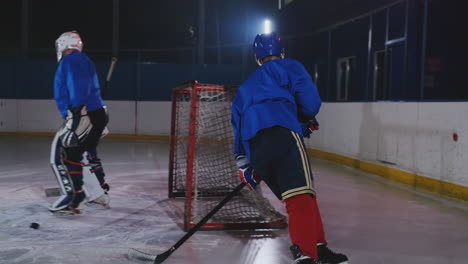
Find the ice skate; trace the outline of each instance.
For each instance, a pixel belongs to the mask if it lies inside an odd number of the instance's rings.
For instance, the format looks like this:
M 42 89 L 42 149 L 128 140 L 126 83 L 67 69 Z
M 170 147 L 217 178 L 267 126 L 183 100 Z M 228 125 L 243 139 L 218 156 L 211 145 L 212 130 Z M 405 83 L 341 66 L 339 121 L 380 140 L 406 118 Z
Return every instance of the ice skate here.
M 84 205 L 83 201 L 85 197 L 85 195 L 83 191 L 76 193 L 73 195 L 66 194 L 61 196 L 48 208 L 50 212 L 60 215 L 68 215 L 81 214 L 84 207 Z
M 98 198 L 88 202 L 87 204 L 94 207 L 99 207 L 109 209 L 110 207 L 110 200 L 109 196 L 107 192 L 104 193 L 104 194 L 98 197 Z
M 321 262 L 307 256 L 304 256 L 300 254 L 300 248 L 296 245 L 292 245 L 290 248 L 290 250 L 295 260 L 294 264 L 322 264 Z
M 67 206 L 67 207 L 60 210 L 54 211 L 53 211 L 49 209 L 54 215 L 61 216 L 62 216 L 81 215 L 83 212 L 81 207 L 74 208 L 73 206 Z
M 322 264 L 349 264 L 348 259 L 346 255 L 340 253 L 336 253 L 328 248 L 325 244 L 321 244 L 317 246 L 319 259 L 320 260 Z

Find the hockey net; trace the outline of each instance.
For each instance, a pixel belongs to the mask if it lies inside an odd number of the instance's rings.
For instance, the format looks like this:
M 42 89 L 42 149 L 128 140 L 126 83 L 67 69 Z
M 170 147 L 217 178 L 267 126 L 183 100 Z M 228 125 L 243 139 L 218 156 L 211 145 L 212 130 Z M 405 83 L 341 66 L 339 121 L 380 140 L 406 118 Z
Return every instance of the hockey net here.
M 237 87 L 206 84 L 191 81 L 177 87 L 173 91 L 169 175 L 169 197 L 185 197 L 184 229 L 188 230 L 195 225 L 206 215 L 228 194 L 240 183 L 237 169 L 233 154 L 233 136 L 231 124 L 231 104 Z M 262 196 L 261 191 L 250 191 L 245 187 L 242 191 L 224 206 L 204 225 L 201 229 L 248 229 L 281 228 L 286 227 L 286 218 L 275 210 L 268 200 Z

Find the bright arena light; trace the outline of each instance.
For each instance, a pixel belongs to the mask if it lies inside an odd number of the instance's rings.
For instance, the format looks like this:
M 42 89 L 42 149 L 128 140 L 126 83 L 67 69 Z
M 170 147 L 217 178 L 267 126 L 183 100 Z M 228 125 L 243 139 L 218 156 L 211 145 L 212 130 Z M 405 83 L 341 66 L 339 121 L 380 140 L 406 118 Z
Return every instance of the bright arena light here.
M 267 34 L 271 33 L 272 29 L 271 31 L 271 21 L 268 19 L 267 18 L 264 22 L 264 33 Z

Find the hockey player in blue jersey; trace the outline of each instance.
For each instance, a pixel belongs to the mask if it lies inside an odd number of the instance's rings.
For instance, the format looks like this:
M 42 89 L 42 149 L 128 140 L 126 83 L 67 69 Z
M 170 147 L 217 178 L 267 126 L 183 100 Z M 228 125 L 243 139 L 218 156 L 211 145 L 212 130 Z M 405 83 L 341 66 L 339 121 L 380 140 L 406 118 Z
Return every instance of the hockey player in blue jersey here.
M 292 243 L 291 250 L 296 264 L 330 264 L 347 263 L 348 259 L 344 254 L 335 253 L 328 248 L 316 199 L 316 192 L 303 139 L 311 134 L 313 130 L 318 128 L 315 117 L 318 113 L 321 105 L 321 100 L 316 87 L 311 78 L 301 63 L 292 59 L 286 59 L 280 37 L 275 33 L 256 35 L 253 46 L 256 61 L 260 67 L 244 82 L 238 90 L 232 104 L 232 122 L 234 133 L 234 150 L 241 180 L 251 189 L 256 189 L 256 185 L 263 180 L 277 197 L 285 203 L 289 220 L 289 232 Z
M 94 64 L 82 51 L 83 43 L 78 32 L 64 32 L 55 42 L 58 63 L 54 83 L 54 97 L 62 117 L 65 121 L 65 125 L 58 132 L 54 141 L 51 154 L 52 168 L 58 179 L 64 193 L 60 198 L 49 207 L 50 212 L 80 213 L 85 197 L 83 186 L 83 155 L 87 151 L 87 160 L 92 172 L 98 180 L 104 192 L 95 202 L 107 206 L 109 202 L 107 193 L 109 186 L 105 181 L 104 173 L 101 162 L 97 155 L 96 147 L 106 128 L 108 117 L 105 105 L 101 97 L 99 83 Z

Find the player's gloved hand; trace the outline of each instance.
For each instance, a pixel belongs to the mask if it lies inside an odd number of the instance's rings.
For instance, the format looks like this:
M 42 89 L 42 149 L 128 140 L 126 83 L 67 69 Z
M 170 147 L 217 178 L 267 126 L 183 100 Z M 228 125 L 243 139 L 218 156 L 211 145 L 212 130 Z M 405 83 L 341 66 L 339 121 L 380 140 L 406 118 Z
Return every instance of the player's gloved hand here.
M 305 138 L 310 138 L 310 135 L 315 131 L 319 130 L 319 124 L 315 117 L 314 118 L 308 121 L 306 122 L 308 123 L 303 123 L 301 124 L 303 132 Z
M 250 165 L 250 163 L 246 156 L 242 155 L 237 155 L 236 158 L 236 162 L 239 169 L 239 177 L 241 181 L 241 182 L 245 183 L 250 190 L 256 190 L 256 187 L 258 183 L 260 183 L 261 179 L 256 173 Z
M 109 134 L 109 130 L 107 126 L 103 129 L 103 130 L 101 134 L 100 139 L 104 138 L 105 136 Z

